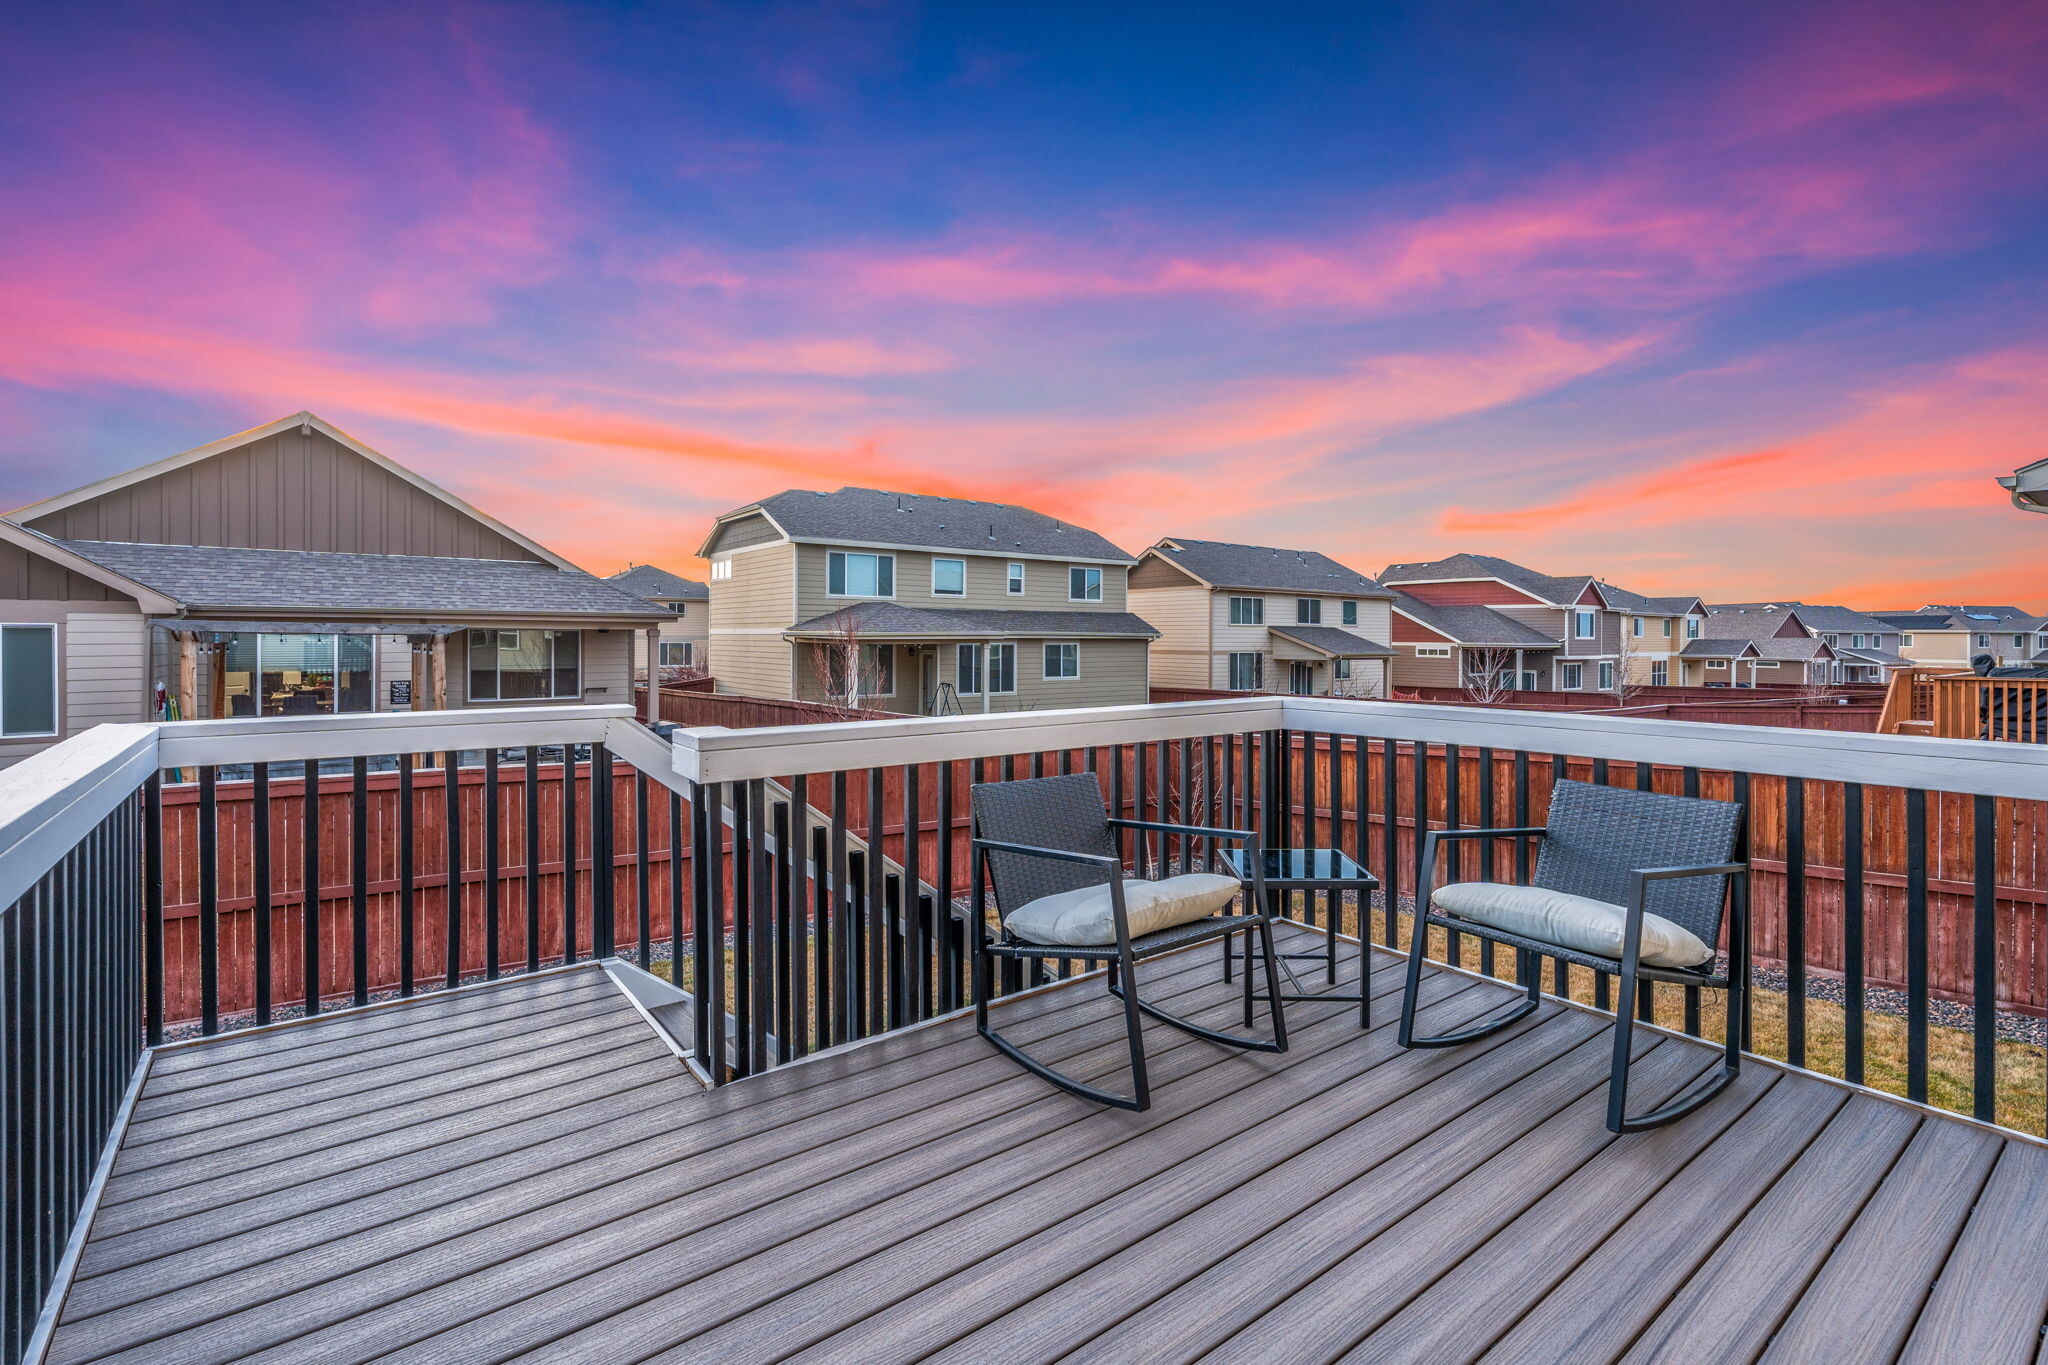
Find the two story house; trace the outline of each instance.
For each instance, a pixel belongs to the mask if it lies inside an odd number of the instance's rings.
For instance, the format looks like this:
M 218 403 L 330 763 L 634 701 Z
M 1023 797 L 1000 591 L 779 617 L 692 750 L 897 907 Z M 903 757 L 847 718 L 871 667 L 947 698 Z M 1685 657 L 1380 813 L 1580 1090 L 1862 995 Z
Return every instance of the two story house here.
M 1759 678 L 1763 681 L 1819 683 L 1882 683 L 1910 662 L 1901 652 L 1901 630 L 1885 620 L 1839 605 L 1790 601 L 1720 604 L 1709 607 L 1708 625 L 1711 636 L 1783 640 L 1814 637 L 1827 647 L 1828 658 L 1811 660 L 1804 677 Z M 1786 624 L 1796 620 L 1798 628 Z
M 666 669 L 700 669 L 708 665 L 708 585 L 654 566 L 634 564 L 605 580 L 670 612 L 652 641 L 636 635 L 635 673 L 644 677 L 651 643 L 659 667 Z
M 718 690 L 754 696 L 829 701 L 909 714 L 953 714 L 1141 703 L 1149 700 L 1148 651 L 1158 632 L 1130 609 L 1127 586 L 1133 557 L 1096 533 L 1020 506 L 848 487 L 833 491 L 788 490 L 718 517 L 699 551 L 710 563 L 709 633 Z
M 1432 604 L 1405 592 L 1395 591 L 1391 605 L 1393 658 L 1390 662 L 1390 683 L 1395 692 L 1412 692 L 1422 688 L 1460 688 L 1485 692 L 1536 690 L 1555 673 L 1552 664 L 1560 643 L 1515 617 L 1484 606 Z
M 0 765 L 96 724 L 161 718 L 251 717 L 563 702 L 632 702 L 633 639 L 660 628 L 663 609 L 607 583 L 312 414 L 304 411 L 22 507 L 0 520 Z
M 1130 577 L 1131 605 L 1161 631 L 1152 653 L 1153 682 L 1163 686 L 1324 696 L 1387 697 L 1391 593 L 1367 577 L 1318 552 L 1169 537 L 1143 552 Z
M 1990 655 L 1997 666 L 2048 663 L 2048 619 L 2035 617 L 2011 606 L 1926 606 L 1916 611 L 1880 611 L 1869 614 L 1898 632 L 1898 651 L 1909 664 L 1965 672 L 1977 656 Z
M 1639 682 L 1649 684 L 1661 674 L 1667 682 L 1678 651 L 1665 646 L 1697 638 L 1700 604 L 1694 598 L 1648 598 L 1583 575 L 1550 576 L 1495 556 L 1462 553 L 1435 561 L 1391 565 L 1379 578 L 1388 586 L 1432 607 L 1486 607 L 1532 629 L 1545 640 L 1547 650 L 1524 653 L 1523 664 L 1516 669 L 1518 684 L 1540 689 L 1614 691 L 1624 669 L 1641 671 Z

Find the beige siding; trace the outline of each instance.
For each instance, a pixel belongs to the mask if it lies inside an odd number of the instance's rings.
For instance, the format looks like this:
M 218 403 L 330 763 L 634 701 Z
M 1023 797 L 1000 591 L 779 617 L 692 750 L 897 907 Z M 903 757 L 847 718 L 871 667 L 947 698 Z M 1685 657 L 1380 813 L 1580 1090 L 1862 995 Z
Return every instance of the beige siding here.
M 1458 687 L 1460 682 L 1456 645 L 1452 647 L 1452 656 L 1447 658 L 1417 658 L 1413 642 L 1393 645 L 1397 653 L 1391 664 L 1391 687 L 1398 689 L 1425 687 Z
M 591 704 L 633 704 L 634 698 L 631 659 L 631 631 L 615 630 L 581 630 L 580 650 L 582 691 L 580 698 L 560 698 L 553 701 L 571 704 L 579 700 Z M 448 654 L 447 704 L 451 709 L 464 706 L 545 705 L 547 701 L 472 701 L 469 696 L 468 634 L 465 630 L 449 637 Z M 376 683 L 383 698 L 388 700 L 388 678 L 380 673 Z
M 706 550 L 706 555 L 717 555 L 776 541 L 781 538 L 781 533 L 766 516 L 756 513 L 718 526 L 714 531 Z
M 1126 567 L 1118 565 L 1089 565 L 1103 569 L 1103 599 L 1099 604 L 1075 602 L 1068 599 L 1068 565 L 1062 562 L 920 551 L 863 552 L 895 555 L 895 602 L 904 606 L 1001 610 L 1092 610 L 1119 612 L 1127 610 Z M 806 620 L 862 599 L 829 596 L 827 592 L 828 546 L 806 544 L 798 546 L 798 593 L 795 620 Z M 931 592 L 933 558 L 957 558 L 966 560 L 966 595 L 937 597 Z M 1013 596 L 1006 591 L 1007 567 L 1012 561 L 1025 565 L 1025 593 Z
M 709 603 L 702 601 L 681 603 L 681 614 L 663 622 L 660 629 L 660 641 L 665 644 L 688 643 L 693 645 L 693 662 L 695 666 L 707 666 L 709 659 Z M 635 632 L 634 663 L 636 671 L 645 669 L 647 659 L 646 632 Z
M 505 535 L 343 446 L 322 432 L 291 429 L 26 522 L 31 528 L 57 538 L 528 560 L 538 558 Z
M 8 766 L 64 738 L 104 723 L 132 723 L 150 718 L 144 620 L 133 603 L 114 602 L 12 599 L 0 611 L 0 622 L 51 625 L 57 628 L 57 736 L 0 740 L 0 767 Z
M 1323 602 L 1321 625 L 1345 630 L 1382 645 L 1391 644 L 1391 604 L 1384 599 L 1346 598 L 1342 595 L 1232 592 L 1217 590 L 1212 595 L 1210 610 L 1213 645 L 1208 686 L 1219 689 L 1229 688 L 1229 654 L 1236 652 L 1261 653 L 1265 658 L 1265 684 L 1268 691 L 1285 691 L 1287 684 L 1284 653 L 1275 649 L 1268 627 L 1295 624 L 1301 597 L 1317 597 Z M 1231 625 L 1230 602 L 1233 597 L 1259 597 L 1264 603 L 1264 625 Z M 1359 603 L 1358 625 L 1343 626 L 1341 603 L 1351 599 Z M 1377 676 L 1362 659 L 1354 664 L 1353 690 L 1368 676 Z M 1318 691 L 1326 691 L 1331 681 L 1326 669 L 1319 677 Z M 1309 657 L 1313 651 L 1304 651 L 1301 657 Z
M 754 696 L 784 698 L 792 696 L 792 649 L 781 633 L 797 620 L 793 613 L 795 546 L 779 543 L 731 555 L 732 577 L 711 581 L 708 608 L 708 647 L 716 661 L 714 674 L 718 690 Z
M 1149 560 L 1149 576 L 1159 582 L 1163 573 L 1179 580 L 1179 585 L 1130 589 L 1130 609 L 1162 633 L 1151 647 L 1151 680 L 1159 685 L 1209 689 L 1217 685 L 1212 680 L 1210 635 L 1212 614 L 1210 589 L 1188 583 L 1184 575 Z

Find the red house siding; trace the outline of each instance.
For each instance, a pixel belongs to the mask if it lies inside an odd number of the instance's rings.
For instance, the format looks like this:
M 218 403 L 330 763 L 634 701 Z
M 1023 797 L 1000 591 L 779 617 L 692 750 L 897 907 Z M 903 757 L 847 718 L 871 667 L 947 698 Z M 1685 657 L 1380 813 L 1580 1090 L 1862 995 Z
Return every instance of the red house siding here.
M 1544 605 L 1540 600 L 1498 581 L 1484 580 L 1431 583 L 1396 583 L 1390 584 L 1424 602 L 1439 605 Z

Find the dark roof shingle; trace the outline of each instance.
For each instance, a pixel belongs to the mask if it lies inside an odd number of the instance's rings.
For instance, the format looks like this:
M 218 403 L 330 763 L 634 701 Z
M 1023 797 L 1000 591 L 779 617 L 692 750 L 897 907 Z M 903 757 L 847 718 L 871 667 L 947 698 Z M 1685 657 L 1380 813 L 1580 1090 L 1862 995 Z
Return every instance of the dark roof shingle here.
M 1374 657 L 1391 657 L 1395 652 L 1389 647 L 1338 627 L 1290 624 L 1268 626 L 1269 634 L 1282 637 L 1336 658 Z
M 1516 648 L 1561 648 L 1561 642 L 1524 623 L 1484 606 L 1430 604 L 1408 594 L 1395 591 L 1394 607 L 1404 615 L 1460 644 Z
M 605 580 L 626 591 L 651 601 L 708 601 L 708 584 L 688 579 L 653 565 L 633 565 Z
M 750 505 L 766 512 L 791 538 L 914 547 L 935 547 L 995 555 L 1017 553 L 1037 556 L 1129 563 L 1133 556 L 1092 531 L 1016 505 L 849 487 L 830 492 L 790 489 Z
M 830 635 L 844 630 L 849 623 L 858 633 L 874 635 L 912 635 L 932 637 L 1036 638 L 1066 636 L 1086 636 L 1155 639 L 1159 632 L 1133 613 L 1078 610 L 989 610 L 910 607 L 891 602 L 863 602 L 817 616 L 789 627 L 786 635 Z
M 1169 537 L 1152 548 L 1166 561 L 1180 565 L 1214 587 L 1385 597 L 1391 595 L 1378 582 L 1319 552 Z

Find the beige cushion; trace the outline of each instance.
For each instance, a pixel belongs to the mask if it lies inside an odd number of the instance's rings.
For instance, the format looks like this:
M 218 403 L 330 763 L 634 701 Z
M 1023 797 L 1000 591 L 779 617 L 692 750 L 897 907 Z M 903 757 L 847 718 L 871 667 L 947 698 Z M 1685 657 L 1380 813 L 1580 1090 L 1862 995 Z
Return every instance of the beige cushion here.
M 1549 889 L 1484 882 L 1448 884 L 1433 894 L 1432 905 L 1441 911 L 1520 936 L 1599 956 L 1619 959 L 1623 949 L 1626 913 L 1622 906 Z M 1684 927 L 1647 912 L 1643 920 L 1640 961 L 1647 966 L 1694 969 L 1713 959 L 1713 949 Z
M 1242 883 L 1232 877 L 1209 873 L 1188 873 L 1156 881 L 1128 879 L 1123 882 L 1129 933 L 1135 938 L 1208 917 L 1225 909 L 1236 896 Z M 1036 944 L 1096 947 L 1115 944 L 1116 936 L 1109 886 L 1103 885 L 1054 894 L 1030 902 L 1005 916 L 1004 925 L 1017 937 Z

